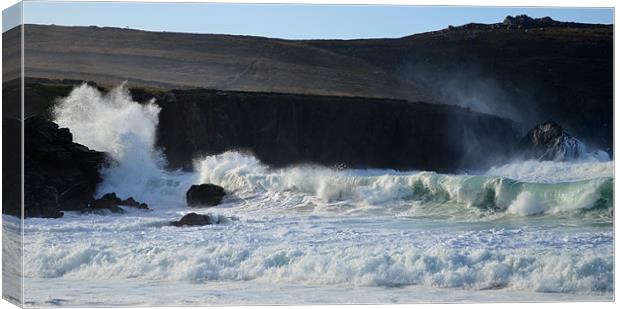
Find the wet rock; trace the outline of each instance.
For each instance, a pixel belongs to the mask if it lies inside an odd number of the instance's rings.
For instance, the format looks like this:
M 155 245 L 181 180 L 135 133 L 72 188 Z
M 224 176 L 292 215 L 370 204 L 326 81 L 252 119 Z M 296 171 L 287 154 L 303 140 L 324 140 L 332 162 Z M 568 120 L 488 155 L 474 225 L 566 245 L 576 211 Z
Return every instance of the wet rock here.
M 100 198 L 92 201 L 89 205 L 90 206 L 83 211 L 87 212 L 91 212 L 95 211 L 108 210 L 113 213 L 122 213 L 125 211 L 119 206 L 123 206 L 146 210 L 149 209 L 147 203 L 141 203 L 137 201 L 132 197 L 124 200 L 117 197 L 116 193 L 112 192 L 104 195 Z
M 113 213 L 124 213 L 123 209 L 118 206 L 116 202 L 112 199 L 106 198 L 105 196 L 103 197 L 95 200 L 90 203 L 88 208 L 84 209 L 83 212 L 98 212 L 103 210 L 107 210 Z
M 133 197 L 129 197 L 129 198 L 125 200 L 121 200 L 121 203 L 118 205 L 126 206 L 139 209 L 149 209 L 148 206 L 148 204 L 139 202 L 134 199 Z
M 580 141 L 573 137 L 563 130 L 562 126 L 553 121 L 547 121 L 531 129 L 519 142 L 519 148 L 521 152 L 525 157 L 540 160 L 547 160 L 562 161 L 580 158 L 585 154 L 586 146 Z
M 63 217 L 64 213 L 59 210 L 58 196 L 58 192 L 55 187 L 49 186 L 45 186 L 35 195 L 25 195 L 25 201 L 26 205 L 30 205 L 35 206 L 29 208 L 25 213 L 30 217 L 57 218 Z
M 220 223 L 218 219 L 214 220 L 213 221 L 209 215 L 205 215 L 193 213 L 188 213 L 190 214 L 185 215 L 178 221 L 172 221 L 170 224 L 177 227 L 184 226 L 200 226 Z
M 226 194 L 223 188 L 219 186 L 211 184 L 201 184 L 199 185 L 192 185 L 186 194 L 187 205 L 190 207 L 202 207 L 215 206 L 221 203 L 222 199 Z
M 73 142 L 71 132 L 66 128 L 61 128 L 56 124 L 41 117 L 34 116 L 25 119 L 24 124 L 24 217 L 33 217 L 56 218 L 63 216 L 62 210 L 82 210 L 86 208 L 94 193 L 97 185 L 102 179 L 98 170 L 109 162 L 106 153 L 91 150 L 84 146 Z M 4 212 L 11 214 L 9 210 Z

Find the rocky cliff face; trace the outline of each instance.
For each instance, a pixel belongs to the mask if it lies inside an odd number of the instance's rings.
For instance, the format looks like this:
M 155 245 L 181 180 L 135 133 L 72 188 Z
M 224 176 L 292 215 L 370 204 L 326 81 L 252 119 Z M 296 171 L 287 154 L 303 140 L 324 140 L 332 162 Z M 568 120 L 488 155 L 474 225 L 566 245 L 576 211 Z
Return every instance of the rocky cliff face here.
M 219 153 L 229 150 L 247 150 L 253 153 L 263 162 L 272 166 L 281 166 L 304 163 L 314 163 L 328 166 L 343 165 L 352 168 L 384 168 L 447 171 L 480 167 L 506 159 L 518 134 L 512 121 L 494 116 L 470 111 L 459 107 L 383 99 L 361 98 L 195 90 L 191 91 L 175 91 L 160 97 L 157 101 L 162 106 L 158 131 L 158 145 L 162 147 L 172 168 L 191 168 L 192 159 L 199 156 Z

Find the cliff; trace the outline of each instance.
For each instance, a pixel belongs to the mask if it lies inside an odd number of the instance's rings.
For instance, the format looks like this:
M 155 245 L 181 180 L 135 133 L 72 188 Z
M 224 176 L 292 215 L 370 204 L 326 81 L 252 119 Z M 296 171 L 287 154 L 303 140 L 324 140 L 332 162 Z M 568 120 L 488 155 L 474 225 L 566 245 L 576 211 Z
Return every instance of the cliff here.
M 518 134 L 513 121 L 452 106 L 385 99 L 219 91 L 211 90 L 180 90 L 163 95 L 156 101 L 162 106 L 158 131 L 158 145 L 162 147 L 172 168 L 191 168 L 192 159 L 198 156 L 219 153 L 229 150 L 249 150 L 263 162 L 274 167 L 305 163 L 354 168 L 389 168 L 407 170 L 411 169 L 452 172 L 462 169 L 481 168 L 507 159 Z

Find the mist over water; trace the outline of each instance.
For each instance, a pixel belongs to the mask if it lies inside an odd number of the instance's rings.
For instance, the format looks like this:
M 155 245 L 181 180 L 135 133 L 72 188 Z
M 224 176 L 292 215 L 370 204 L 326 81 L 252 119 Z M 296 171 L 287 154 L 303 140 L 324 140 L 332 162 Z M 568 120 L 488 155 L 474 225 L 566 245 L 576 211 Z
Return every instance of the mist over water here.
M 441 103 L 455 105 L 475 111 L 490 114 L 509 119 L 522 123 L 528 128 L 539 122 L 539 112 L 535 103 L 532 98 L 528 96 L 529 91 L 521 91 L 517 97 L 498 81 L 496 74 L 487 72 L 481 68 L 470 64 L 466 66 L 460 65 L 457 71 L 440 69 L 420 63 L 406 65 L 401 75 L 404 79 L 413 81 L 417 84 L 426 85 L 428 91 L 432 91 L 437 99 Z
M 59 283 L 69 291 L 88 285 L 108 288 L 115 283 L 108 301 L 122 293 L 124 279 L 157 282 L 163 287 L 173 284 L 187 284 L 188 290 L 178 297 L 186 298 L 215 284 L 218 295 L 243 287 L 251 289 L 266 285 L 275 290 L 293 291 L 291 285 L 320 298 L 337 288 L 344 289 L 341 295 L 367 288 L 376 297 L 390 293 L 394 287 L 406 290 L 411 299 L 426 299 L 420 288 L 477 291 L 493 290 L 500 299 L 509 299 L 514 292 L 542 293 L 555 292 L 546 296 L 560 301 L 566 295 L 586 295 L 605 300 L 613 296 L 613 161 L 593 159 L 570 162 L 533 161 L 513 162 L 474 174 L 441 174 L 430 171 L 406 171 L 359 169 L 334 170 L 326 167 L 305 165 L 279 169 L 269 168 L 250 154 L 231 152 L 195 159 L 193 172 L 167 171 L 164 157 L 155 145 L 159 108 L 154 101 L 142 104 L 132 101 L 123 84 L 104 95 L 90 86 L 81 85 L 59 102 L 54 111 L 55 121 L 71 130 L 76 141 L 90 148 L 110 153 L 116 163 L 102 170 L 104 180 L 97 189 L 99 195 L 109 192 L 147 202 L 154 211 L 146 212 L 131 211 L 121 215 L 86 215 L 68 212 L 62 220 L 28 219 L 26 223 L 25 272 L 28 281 L 36 290 L 51 291 Z M 228 194 L 221 206 L 203 209 L 189 209 L 185 204 L 185 192 L 194 183 L 212 183 L 224 187 Z M 167 224 L 188 212 L 209 213 L 231 218 L 224 224 L 197 227 L 175 228 Z M 273 303 L 273 299 L 266 295 L 258 302 Z M 144 297 L 158 298 L 144 288 Z M 35 294 L 34 303 L 41 303 L 40 294 Z

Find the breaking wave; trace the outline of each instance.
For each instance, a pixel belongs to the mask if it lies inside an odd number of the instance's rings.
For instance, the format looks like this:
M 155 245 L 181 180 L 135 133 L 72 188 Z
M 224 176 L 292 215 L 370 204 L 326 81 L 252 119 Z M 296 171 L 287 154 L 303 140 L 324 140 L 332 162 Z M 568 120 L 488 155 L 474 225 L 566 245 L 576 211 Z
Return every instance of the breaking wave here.
M 305 166 L 273 170 L 262 164 L 252 156 L 234 152 L 228 152 L 220 155 L 210 157 L 196 162 L 196 170 L 200 171 L 200 182 L 217 184 L 238 195 L 245 196 L 261 192 L 273 195 L 284 192 L 310 195 L 325 203 L 348 201 L 374 206 L 381 205 L 388 207 L 395 201 L 417 202 L 430 205 L 445 204 L 450 207 L 462 207 L 486 213 L 504 212 L 515 215 L 551 214 L 572 211 L 581 211 L 593 209 L 602 209 L 612 215 L 613 177 L 597 177 L 589 173 L 593 169 L 614 170 L 611 166 L 576 167 L 570 181 L 556 182 L 529 182 L 501 176 L 481 175 L 449 175 L 430 172 L 402 172 L 386 170 L 348 170 L 340 171 L 319 167 Z M 498 168 L 492 174 L 501 174 Z M 551 171 L 561 167 L 548 167 Z M 565 175 L 571 171 L 564 170 Z

